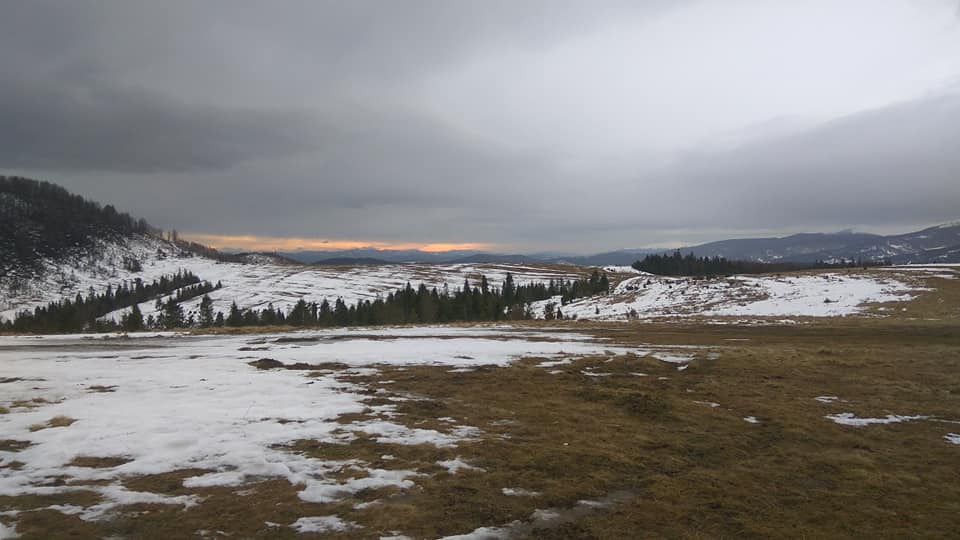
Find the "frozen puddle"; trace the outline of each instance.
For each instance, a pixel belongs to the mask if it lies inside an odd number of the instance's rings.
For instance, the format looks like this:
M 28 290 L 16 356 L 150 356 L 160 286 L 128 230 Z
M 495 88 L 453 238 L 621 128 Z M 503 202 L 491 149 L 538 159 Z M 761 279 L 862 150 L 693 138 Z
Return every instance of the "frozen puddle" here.
M 567 332 L 544 332 L 504 327 L 423 327 L 302 332 L 251 336 L 133 335 L 129 337 L 97 336 L 0 337 L 0 365 L 4 365 L 4 381 L 0 386 L 0 405 L 10 410 L 0 416 L 0 496 L 41 495 L 80 490 L 95 491 L 102 498 L 94 506 L 61 508 L 86 520 L 105 519 L 123 505 L 142 502 L 182 505 L 204 504 L 195 496 L 170 497 L 125 489 L 121 478 L 191 469 L 209 471 L 183 480 L 184 487 L 239 486 L 267 477 L 282 478 L 302 487 L 299 498 L 313 502 L 332 502 L 364 489 L 386 486 L 412 488 L 420 472 L 376 469 L 358 460 L 330 461 L 313 458 L 284 449 L 299 439 L 346 444 L 360 431 L 384 442 L 452 447 L 481 433 L 478 429 L 446 420 L 441 430 L 412 428 L 389 421 L 390 407 L 375 410 L 381 417 L 340 425 L 338 416 L 367 410 L 365 387 L 352 381 L 355 375 L 376 375 L 376 365 L 437 365 L 463 369 L 484 365 L 504 366 L 525 356 L 560 360 L 581 355 L 624 354 L 632 350 L 613 347 L 589 335 Z M 300 531 L 335 531 L 346 526 L 335 516 L 305 517 L 292 525 Z M 324 364 L 324 370 L 257 369 L 247 363 L 260 360 L 268 365 Z M 337 477 L 346 466 L 362 469 L 362 479 Z M 449 463 L 450 472 L 468 470 L 469 464 Z

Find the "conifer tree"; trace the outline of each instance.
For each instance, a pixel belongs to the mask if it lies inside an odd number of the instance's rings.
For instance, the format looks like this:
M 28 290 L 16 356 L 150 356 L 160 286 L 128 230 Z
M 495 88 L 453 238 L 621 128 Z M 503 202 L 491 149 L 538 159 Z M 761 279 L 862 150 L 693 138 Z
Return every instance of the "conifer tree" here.
M 184 313 L 182 307 L 174 299 L 170 299 L 164 306 L 162 316 L 163 322 L 162 320 L 163 327 L 169 329 L 184 327 Z
M 144 329 L 144 322 L 141 310 L 137 304 L 133 304 L 130 312 L 122 317 L 121 324 L 124 330 L 129 331 L 136 331 Z
M 243 325 L 243 314 L 238 307 L 235 301 L 231 305 L 230 310 L 225 322 L 227 326 L 236 327 Z
M 213 303 L 209 296 L 205 294 L 200 302 L 199 311 L 199 322 L 201 327 L 208 327 L 212 326 L 214 322 Z

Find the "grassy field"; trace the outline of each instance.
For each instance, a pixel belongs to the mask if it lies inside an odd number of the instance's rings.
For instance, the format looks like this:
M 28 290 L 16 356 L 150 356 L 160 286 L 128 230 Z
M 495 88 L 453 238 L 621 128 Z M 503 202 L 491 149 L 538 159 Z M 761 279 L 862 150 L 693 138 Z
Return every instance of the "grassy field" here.
M 376 376 L 356 375 L 350 380 L 365 386 L 371 410 L 339 419 L 345 424 L 373 416 L 376 405 L 396 404 L 396 422 L 415 428 L 440 428 L 452 421 L 481 428 L 481 434 L 454 447 L 389 444 L 361 435 L 347 445 L 301 439 L 286 449 L 326 460 L 354 459 L 381 469 L 417 470 L 414 487 L 363 490 L 332 504 L 307 503 L 297 498 L 298 486 L 269 477 L 244 487 L 184 488 L 181 480 L 199 471 L 185 470 L 125 479 L 127 488 L 171 495 L 196 494 L 205 498 L 194 507 L 134 504 L 113 520 L 90 523 L 47 507 L 58 504 L 90 504 L 91 492 L 81 490 L 45 496 L 0 497 L 0 509 L 18 509 L 17 530 L 23 538 L 114 537 L 137 538 L 309 538 L 285 526 L 302 516 L 335 515 L 357 527 L 317 537 L 370 538 L 402 534 L 412 538 L 436 538 L 493 526 L 514 538 L 955 538 L 960 531 L 960 446 L 944 439 L 960 430 L 960 285 L 943 279 L 938 287 L 884 318 L 864 317 L 804 321 L 794 325 L 709 325 L 696 322 L 555 325 L 610 338 L 612 344 L 698 346 L 686 368 L 648 356 L 602 354 L 547 368 L 538 365 L 543 359 L 527 358 L 508 367 L 483 367 L 462 373 L 438 366 L 383 367 Z M 898 415 L 928 417 L 911 421 L 857 427 L 835 423 L 825 416 L 844 413 L 867 419 Z M 114 466 L 95 455 L 79 460 L 79 466 Z M 367 474 L 363 467 L 344 467 L 340 475 L 358 477 Z M 467 464 L 454 473 L 437 462 Z M 16 441 L 0 441 L 0 449 L 16 450 Z

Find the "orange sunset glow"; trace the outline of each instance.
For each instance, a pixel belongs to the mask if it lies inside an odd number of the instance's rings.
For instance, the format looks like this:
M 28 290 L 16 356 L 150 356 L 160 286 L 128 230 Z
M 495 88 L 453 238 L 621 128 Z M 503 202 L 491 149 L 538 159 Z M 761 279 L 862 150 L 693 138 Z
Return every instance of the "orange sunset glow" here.
M 460 250 L 487 250 L 493 248 L 495 244 L 485 243 L 428 243 L 330 239 L 294 237 L 280 237 L 244 235 L 182 234 L 182 238 L 218 249 L 231 248 L 253 251 L 337 250 L 368 248 L 386 250 L 419 250 L 427 252 L 440 252 Z

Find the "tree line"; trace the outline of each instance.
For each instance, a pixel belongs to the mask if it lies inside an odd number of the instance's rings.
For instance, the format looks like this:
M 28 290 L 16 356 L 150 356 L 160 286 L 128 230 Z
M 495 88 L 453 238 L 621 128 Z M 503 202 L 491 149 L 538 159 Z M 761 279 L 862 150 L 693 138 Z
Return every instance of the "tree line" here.
M 812 263 L 747 261 L 743 260 L 731 260 L 721 257 L 697 257 L 691 252 L 684 256 L 679 249 L 671 255 L 647 255 L 644 259 L 636 261 L 632 266 L 636 270 L 658 275 L 673 276 L 727 276 L 735 274 L 757 274 L 815 269 L 862 267 L 883 264 L 879 262 L 865 262 L 861 260 L 853 260 L 831 263 L 816 261 Z
M 491 286 L 486 277 L 481 275 L 479 283 L 473 286 L 465 279 L 462 287 L 451 291 L 446 286 L 440 289 L 422 284 L 415 288 L 408 282 L 404 288 L 372 300 L 362 299 L 349 305 L 340 297 L 332 303 L 325 299 L 318 303 L 301 299 L 286 311 L 269 304 L 261 309 L 253 308 L 241 309 L 234 301 L 227 313 L 214 312 L 212 299 L 207 293 L 220 287 L 201 281 L 190 273 L 177 273 L 180 281 L 187 275 L 194 281 L 185 285 L 172 279 L 167 281 L 168 287 L 162 294 L 155 294 L 157 315 L 150 314 L 145 319 L 137 304 L 150 299 L 149 295 L 136 297 L 125 304 L 116 302 L 118 294 L 125 298 L 128 289 L 122 287 L 100 295 L 90 295 L 86 300 L 78 295 L 84 315 L 78 316 L 77 301 L 64 300 L 36 309 L 34 313 L 24 312 L 7 325 L 7 329 L 24 332 L 58 332 L 86 330 L 101 331 L 196 327 L 204 328 L 221 326 L 232 327 L 286 325 L 300 327 L 370 326 L 376 325 L 514 320 L 533 318 L 530 303 L 560 296 L 563 304 L 580 297 L 606 293 L 610 290 L 607 275 L 596 270 L 588 277 L 575 280 L 558 279 L 543 283 L 517 284 L 509 272 L 500 287 Z M 125 307 L 132 307 L 118 322 L 97 319 L 103 315 Z M 185 313 L 180 302 L 203 295 L 197 310 Z M 166 301 L 161 300 L 173 290 L 178 292 Z
M 508 273 L 500 288 L 491 286 L 485 276 L 481 276 L 479 284 L 473 286 L 465 279 L 463 286 L 454 290 L 431 288 L 422 283 L 415 289 L 409 282 L 403 288 L 373 300 L 360 300 L 350 305 L 340 298 L 331 303 L 326 299 L 319 302 L 308 302 L 302 298 L 286 312 L 270 304 L 262 309 L 240 309 L 234 301 L 226 315 L 220 312 L 213 316 L 204 317 L 202 304 L 198 325 L 231 327 L 285 325 L 300 327 L 370 326 L 396 324 L 419 324 L 531 319 L 534 315 L 530 308 L 532 302 L 560 296 L 564 303 L 580 297 L 609 292 L 609 280 L 605 273 L 595 270 L 589 277 L 576 280 L 551 280 L 545 283 L 516 284 L 512 275 Z
M 201 281 L 199 277 L 187 270 L 181 270 L 169 276 L 162 276 L 148 284 L 139 278 L 114 285 L 109 285 L 103 293 L 97 294 L 91 287 L 86 297 L 79 293 L 72 299 L 68 298 L 37 307 L 32 311 L 22 311 L 11 321 L 4 322 L 4 329 L 19 332 L 47 333 L 76 332 L 87 330 L 102 331 L 115 330 L 118 326 L 112 321 L 99 321 L 100 317 L 117 310 L 130 307 L 139 312 L 138 304 L 155 299 L 159 304 L 164 296 L 173 294 L 170 301 L 175 304 L 211 292 L 221 286 Z

